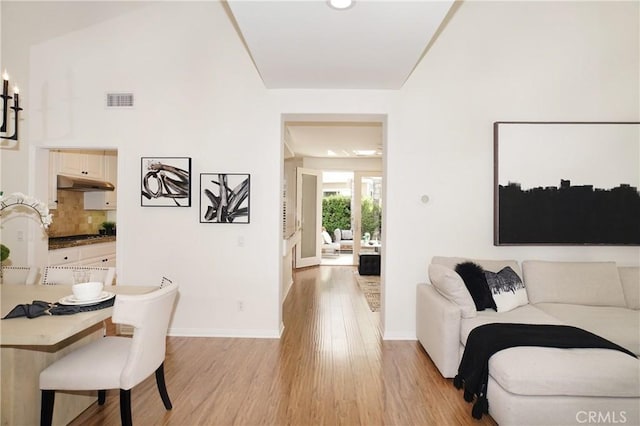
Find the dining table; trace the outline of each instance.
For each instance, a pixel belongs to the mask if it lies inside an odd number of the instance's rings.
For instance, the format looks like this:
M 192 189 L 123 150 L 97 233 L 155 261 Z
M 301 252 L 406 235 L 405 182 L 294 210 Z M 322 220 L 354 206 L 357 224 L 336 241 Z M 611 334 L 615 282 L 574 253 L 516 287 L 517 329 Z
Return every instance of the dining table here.
M 40 402 L 39 375 L 42 370 L 71 351 L 90 342 L 104 337 L 105 333 L 104 321 L 110 318 L 114 307 L 107 308 L 65 315 L 44 315 L 33 318 L 22 317 L 0 320 L 0 410 L 1 425 L 18 425 L 23 426 L 38 425 L 40 421 Z M 70 300 L 72 293 L 72 285 L 5 285 L 0 285 L 0 314 L 3 319 L 15 307 L 20 304 L 29 304 L 36 300 L 53 303 Z M 66 425 L 97 400 L 97 392 L 73 392 L 61 391 L 56 393 L 56 398 L 53 421 L 53 425 Z M 154 286 L 117 285 L 104 287 L 104 291 L 115 295 L 122 294 L 144 294 L 159 288 Z

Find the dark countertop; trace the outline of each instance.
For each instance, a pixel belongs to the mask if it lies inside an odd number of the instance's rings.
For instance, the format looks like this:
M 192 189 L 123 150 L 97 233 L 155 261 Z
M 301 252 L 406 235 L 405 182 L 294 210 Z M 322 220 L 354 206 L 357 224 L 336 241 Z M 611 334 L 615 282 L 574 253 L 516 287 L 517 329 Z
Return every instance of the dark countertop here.
M 79 236 L 53 237 L 49 237 L 48 249 L 52 250 L 73 247 L 93 244 L 97 244 L 117 241 L 115 235 L 81 235 Z

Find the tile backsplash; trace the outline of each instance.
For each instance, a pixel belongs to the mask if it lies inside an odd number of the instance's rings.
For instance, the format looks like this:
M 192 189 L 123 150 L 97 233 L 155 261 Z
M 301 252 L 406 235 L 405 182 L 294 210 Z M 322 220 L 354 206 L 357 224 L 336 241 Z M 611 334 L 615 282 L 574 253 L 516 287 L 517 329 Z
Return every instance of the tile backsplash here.
M 107 220 L 107 212 L 94 210 L 89 211 L 84 209 L 84 192 L 79 192 L 62 190 L 58 190 L 57 196 L 58 202 L 57 208 L 50 211 L 53 217 L 53 221 L 49 229 L 49 236 L 55 237 L 84 234 L 98 234 L 100 228 L 102 223 Z M 92 223 L 88 222 L 90 217 Z

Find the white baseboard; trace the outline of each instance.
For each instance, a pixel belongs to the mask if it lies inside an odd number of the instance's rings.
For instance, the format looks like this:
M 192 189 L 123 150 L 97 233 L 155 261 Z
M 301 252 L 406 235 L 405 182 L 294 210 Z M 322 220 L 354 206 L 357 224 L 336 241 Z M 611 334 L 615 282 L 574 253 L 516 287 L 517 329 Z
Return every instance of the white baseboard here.
M 383 340 L 403 340 L 416 341 L 417 339 L 415 332 L 411 333 L 404 332 L 398 331 L 400 332 L 386 332 L 386 330 L 383 334 Z

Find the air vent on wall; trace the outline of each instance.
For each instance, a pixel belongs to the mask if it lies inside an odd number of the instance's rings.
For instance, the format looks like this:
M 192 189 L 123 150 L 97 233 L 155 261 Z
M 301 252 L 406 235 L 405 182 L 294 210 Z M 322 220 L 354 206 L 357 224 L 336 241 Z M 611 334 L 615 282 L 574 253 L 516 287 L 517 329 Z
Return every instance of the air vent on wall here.
M 107 93 L 107 107 L 112 108 L 133 107 L 133 93 Z

